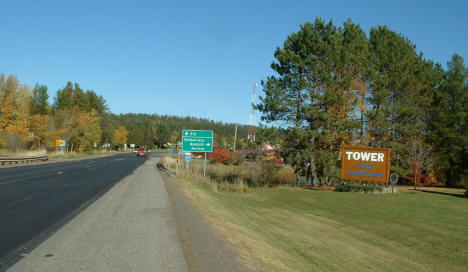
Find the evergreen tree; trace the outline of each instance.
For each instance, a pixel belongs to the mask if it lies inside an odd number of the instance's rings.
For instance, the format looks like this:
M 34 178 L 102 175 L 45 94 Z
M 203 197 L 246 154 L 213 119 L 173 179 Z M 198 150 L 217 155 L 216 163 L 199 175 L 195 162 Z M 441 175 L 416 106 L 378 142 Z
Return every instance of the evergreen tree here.
M 74 104 L 73 84 L 71 82 L 67 82 L 66 86 L 62 89 L 58 90 L 54 99 L 54 104 L 53 109 L 54 111 L 61 110 L 70 109 Z
M 421 54 L 417 54 L 414 46 L 409 40 L 385 27 L 371 28 L 370 37 L 371 49 L 373 53 L 371 72 L 370 90 L 371 94 L 368 101 L 373 108 L 367 114 L 370 145 L 376 147 L 387 147 L 392 149 L 392 171 L 399 173 L 403 178 L 411 175 L 409 161 L 409 147 L 410 139 L 420 137 L 424 138 L 427 134 L 428 129 L 427 124 L 428 110 L 432 101 L 434 88 L 438 82 L 437 74 L 432 62 L 424 60 Z
M 49 113 L 49 109 L 47 87 L 46 85 L 42 85 L 36 84 L 32 91 L 32 97 L 30 105 L 30 114 L 32 115 L 36 114 L 40 114 L 44 115 Z
M 342 28 L 335 27 L 332 22 L 326 23 L 318 18 L 314 23 L 307 23 L 301 26 L 300 31 L 289 36 L 284 43 L 283 48 L 277 48 L 275 54 L 276 62 L 271 65 L 278 77 L 272 76 L 262 83 L 266 96 L 260 98 L 261 102 L 257 107 L 263 114 L 262 119 L 268 122 L 280 122 L 285 125 L 286 135 L 283 149 L 287 156 L 288 161 L 294 166 L 298 177 L 301 172 L 316 180 L 319 172 L 323 181 L 328 182 L 338 177 L 339 170 L 336 162 L 342 144 L 350 143 L 360 123 L 357 117 L 353 117 L 359 102 L 365 94 L 365 83 L 367 79 L 366 64 L 369 56 L 366 36 L 359 26 L 348 20 Z
M 431 123 L 432 130 L 430 135 L 438 155 L 439 178 L 443 180 L 449 186 L 454 186 L 463 182 L 467 183 L 468 177 L 468 69 L 464 64 L 463 58 L 455 53 L 447 64 L 448 68 L 446 72 L 442 83 L 436 92 L 433 107 Z

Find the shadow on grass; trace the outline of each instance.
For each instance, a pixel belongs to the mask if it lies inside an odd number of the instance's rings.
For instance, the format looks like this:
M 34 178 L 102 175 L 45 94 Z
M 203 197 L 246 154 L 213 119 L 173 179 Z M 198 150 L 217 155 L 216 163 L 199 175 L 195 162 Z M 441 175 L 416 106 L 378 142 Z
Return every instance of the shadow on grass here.
M 421 189 L 420 191 L 425 193 L 429 193 L 436 194 L 452 196 L 462 198 L 466 198 L 466 196 L 462 194 L 458 193 L 451 193 L 445 192 L 433 191 Z M 413 189 L 415 193 L 416 193 L 420 190 L 416 189 Z

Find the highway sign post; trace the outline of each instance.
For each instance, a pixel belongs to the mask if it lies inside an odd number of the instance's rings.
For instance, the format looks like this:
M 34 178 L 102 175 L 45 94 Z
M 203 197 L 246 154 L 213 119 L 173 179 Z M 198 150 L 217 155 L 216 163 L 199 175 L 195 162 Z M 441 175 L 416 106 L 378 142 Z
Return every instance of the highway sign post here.
M 64 140 L 56 139 L 55 142 L 56 148 L 58 152 L 59 149 L 63 151 L 63 150 L 65 146 L 66 141 Z
M 64 147 L 65 145 L 65 140 L 62 140 L 56 139 L 56 147 Z
M 209 130 L 182 130 L 182 151 L 187 152 L 205 152 L 204 167 L 204 177 L 206 177 L 206 152 L 213 152 L 213 131 Z
M 390 184 L 392 187 L 392 193 L 394 193 L 394 188 L 397 184 L 398 178 L 398 174 L 396 173 L 392 173 L 390 176 Z
M 190 155 L 186 155 L 185 158 L 186 166 L 186 170 L 188 173 L 189 163 L 191 160 L 191 156 Z

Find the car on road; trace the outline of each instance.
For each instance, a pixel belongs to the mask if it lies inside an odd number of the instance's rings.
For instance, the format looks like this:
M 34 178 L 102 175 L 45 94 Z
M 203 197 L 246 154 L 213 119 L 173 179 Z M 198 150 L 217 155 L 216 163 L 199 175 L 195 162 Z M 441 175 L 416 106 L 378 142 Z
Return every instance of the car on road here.
M 146 156 L 146 152 L 145 149 L 141 148 L 136 152 L 137 157 L 141 157 Z

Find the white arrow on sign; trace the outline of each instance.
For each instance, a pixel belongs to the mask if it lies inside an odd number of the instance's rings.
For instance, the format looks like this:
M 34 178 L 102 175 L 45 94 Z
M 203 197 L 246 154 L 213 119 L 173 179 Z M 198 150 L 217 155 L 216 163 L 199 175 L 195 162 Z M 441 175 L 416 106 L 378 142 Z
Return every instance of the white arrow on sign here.
M 210 146 L 210 143 L 207 143 L 206 146 Z

